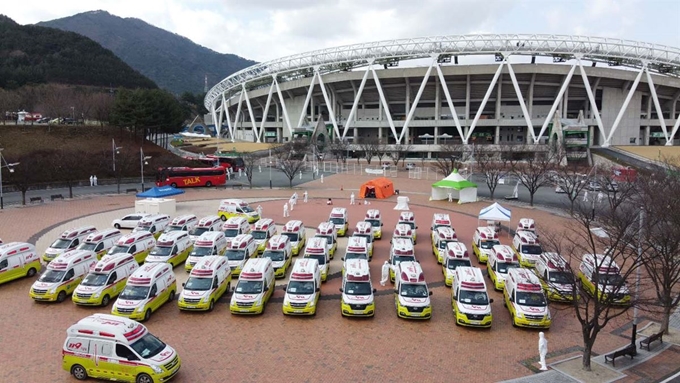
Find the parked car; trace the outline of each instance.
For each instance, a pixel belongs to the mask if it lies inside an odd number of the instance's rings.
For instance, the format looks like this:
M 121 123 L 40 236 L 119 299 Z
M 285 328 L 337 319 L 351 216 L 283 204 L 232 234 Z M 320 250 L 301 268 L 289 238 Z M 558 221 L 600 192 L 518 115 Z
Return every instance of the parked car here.
M 136 227 L 138 222 L 143 218 L 151 214 L 145 213 L 132 213 L 125 216 L 119 219 L 112 221 L 112 226 L 118 229 L 122 228 L 133 229 Z
M 599 182 L 595 181 L 589 181 L 586 187 L 587 190 L 592 191 L 599 191 L 601 190 L 601 186 Z
M 414 169 L 416 166 L 416 164 L 412 162 L 410 162 L 406 164 L 406 168 L 409 169 Z

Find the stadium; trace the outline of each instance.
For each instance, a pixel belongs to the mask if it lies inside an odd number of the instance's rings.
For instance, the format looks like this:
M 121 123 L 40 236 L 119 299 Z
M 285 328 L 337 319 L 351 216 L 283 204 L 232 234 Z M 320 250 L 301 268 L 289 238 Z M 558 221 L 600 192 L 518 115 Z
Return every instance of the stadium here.
M 302 53 L 254 65 L 229 76 L 210 89 L 204 101 L 214 124 L 222 130 L 221 135 L 234 141 L 267 142 L 284 142 L 295 136 L 304 135 L 333 140 L 340 138 L 353 145 L 373 139 L 391 145 L 409 145 L 409 150 L 417 155 L 432 157 L 446 145 L 518 145 L 528 151 L 545 150 L 547 144 L 557 142 L 569 148 L 575 157 L 591 148 L 625 145 L 673 145 L 678 143 L 680 83 L 680 49 L 648 43 L 599 37 L 548 35 L 455 35 L 382 41 L 343 46 Z

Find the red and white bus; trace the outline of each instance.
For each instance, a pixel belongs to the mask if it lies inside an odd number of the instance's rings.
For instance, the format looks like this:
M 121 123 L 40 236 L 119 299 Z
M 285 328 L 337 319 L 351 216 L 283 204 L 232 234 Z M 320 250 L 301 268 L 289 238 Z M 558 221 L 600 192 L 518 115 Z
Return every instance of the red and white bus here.
M 200 168 L 178 167 L 168 167 L 164 168 L 159 168 L 156 177 L 156 186 L 163 186 L 170 185 L 174 187 L 213 186 L 224 185 L 226 182 L 226 171 L 224 167 Z
M 204 157 L 195 159 L 201 162 L 207 164 L 214 166 L 218 166 L 226 168 L 231 168 L 232 172 L 238 172 L 239 169 L 244 169 L 244 162 L 242 157 L 237 157 L 231 156 L 229 157 L 213 155 L 207 155 Z

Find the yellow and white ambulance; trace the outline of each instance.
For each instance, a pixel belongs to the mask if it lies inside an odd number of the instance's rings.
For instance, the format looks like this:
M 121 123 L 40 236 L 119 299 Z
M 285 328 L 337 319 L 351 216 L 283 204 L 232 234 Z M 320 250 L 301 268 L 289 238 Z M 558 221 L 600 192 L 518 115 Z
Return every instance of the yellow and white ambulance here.
M 97 255 L 98 259 L 101 259 L 118 241 L 122 236 L 120 230 L 112 228 L 90 234 L 86 238 L 76 249 L 83 250 L 94 251 Z
M 227 244 L 228 246 L 232 239 L 239 235 L 245 234 L 249 234 L 251 232 L 251 228 L 248 222 L 245 218 L 241 217 L 232 217 L 222 224 L 222 231 L 223 231 L 227 240 Z
M 271 237 L 277 234 L 276 226 L 273 220 L 269 218 L 262 218 L 256 222 L 251 232 L 250 233 L 253 237 L 255 241 L 258 246 L 258 254 L 261 254 L 265 251 L 267 244 Z
M 176 351 L 150 333 L 145 326 L 135 321 L 106 314 L 94 314 L 79 321 L 68 328 L 62 351 L 62 368 L 79 380 L 92 378 L 141 383 L 166 382 L 176 375 L 181 366 L 181 361 Z
M 263 314 L 267 303 L 272 295 L 275 288 L 275 279 L 273 267 L 271 259 L 267 258 L 252 258 L 246 262 L 239 276 L 239 279 L 231 298 L 230 305 L 230 312 L 233 314 Z
M 360 259 L 356 259 L 351 261 L 347 264 L 347 268 L 340 291 L 342 293 L 341 304 L 341 312 L 343 316 L 372 317 L 375 313 L 374 293 L 377 291 L 372 287 L 369 268 L 368 261 Z
M 492 323 L 491 303 L 494 299 L 489 299 L 481 270 L 477 267 L 461 266 L 455 270 L 455 282 L 452 288 L 452 306 L 455 320 L 457 325 L 475 327 L 490 327 Z
M 261 256 L 261 258 L 267 258 L 271 259 L 274 270 L 275 278 L 285 278 L 287 271 L 291 264 L 292 260 L 292 255 L 289 237 L 281 235 L 274 235 L 267 244 L 266 250 Z
M 408 224 L 400 223 L 395 226 L 395 228 L 393 234 L 393 240 L 397 238 L 402 238 L 406 239 L 410 241 L 415 245 L 413 241 L 413 233 L 414 231 Z
M 472 266 L 466 246 L 461 242 L 449 242 L 444 252 L 444 259 L 442 263 L 442 270 L 445 277 L 445 286 L 452 286 L 455 278 L 455 271 L 457 267 Z
M 372 258 L 373 252 L 373 244 L 374 238 L 372 233 L 372 229 L 371 224 L 365 221 L 357 222 L 355 229 L 352 234 L 352 237 L 362 237 L 366 239 L 366 243 L 368 247 L 368 257 L 369 262 Z
M 292 252 L 294 256 L 299 254 L 304 247 L 306 243 L 306 233 L 305 228 L 302 221 L 296 220 L 289 220 L 284 226 L 282 230 L 282 235 L 287 236 L 290 240 Z
M 339 207 L 337 208 L 333 208 L 329 216 L 329 221 L 335 225 L 338 236 L 345 236 L 349 228 L 348 219 L 347 209 Z
M 583 289 L 591 296 L 596 297 L 599 301 L 619 305 L 629 305 L 631 301 L 630 293 L 625 280 L 621 274 L 621 269 L 612 258 L 607 255 L 601 254 L 585 254 L 582 258 L 579 268 L 578 276 L 581 282 Z
M 229 292 L 232 278 L 230 269 L 228 265 L 228 260 L 222 256 L 209 255 L 201 258 L 192 269 L 186 282 L 182 284 L 183 288 L 178 301 L 179 310 L 194 311 L 213 311 L 215 303 L 224 295 Z
M 232 271 L 232 277 L 238 277 L 245 263 L 252 257 L 257 257 L 257 247 L 253 238 L 250 234 L 241 234 L 233 238 L 224 255 L 228 258 L 229 265 Z
M 32 244 L 19 242 L 0 243 L 0 284 L 24 277 L 33 277 L 41 267 L 40 258 L 37 253 L 35 248 Z
M 140 220 L 137 225 L 133 230 L 133 233 L 142 232 L 149 232 L 153 234 L 154 238 L 158 238 L 164 231 L 170 223 L 170 219 L 169 215 L 165 214 L 154 214 L 145 217 Z
M 203 233 L 210 232 L 220 231 L 222 226 L 222 222 L 220 217 L 216 215 L 212 215 L 201 218 L 198 223 L 194 228 L 189 231 L 190 238 L 193 244 Z
M 253 209 L 244 200 L 238 199 L 225 199 L 220 202 L 217 215 L 224 221 L 225 221 L 232 217 L 241 217 L 246 219 L 248 223 L 253 223 L 260 219 L 259 214 Z
M 551 315 L 545 295 L 539 279 L 534 273 L 529 270 L 522 268 L 514 268 L 509 270 L 505 283 L 504 290 L 504 296 L 505 304 L 509 311 L 512 321 L 513 326 L 518 327 L 541 328 L 549 328 L 551 324 Z
M 389 272 L 391 282 L 395 282 L 395 271 L 401 262 L 416 262 L 414 246 L 410 238 L 393 238 L 391 242 L 391 246 L 389 258 L 389 262 L 391 266 Z
M 436 230 L 440 227 L 447 227 L 452 228 L 452 222 L 449 214 L 443 213 L 434 213 L 433 215 L 432 222 L 430 227 L 431 233 L 431 240 L 433 247 L 436 239 Z
M 187 231 L 171 231 L 161 235 L 156 243 L 156 245 L 150 252 L 145 261 L 145 263 L 158 263 L 163 262 L 170 263 L 174 268 L 186 261 L 193 247 L 193 246 Z
M 382 239 L 382 228 L 383 224 L 381 215 L 379 209 L 369 209 L 366 213 L 364 220 L 370 224 L 372 228 L 372 232 L 375 239 Z
M 167 233 L 174 231 L 184 231 L 188 232 L 195 228 L 199 222 L 197 216 L 193 214 L 188 214 L 173 218 L 169 225 L 164 229 L 164 232 Z
M 62 302 L 70 295 L 71 295 L 81 281 L 88 273 L 91 267 L 98 262 L 95 252 L 83 250 L 72 250 L 58 256 L 48 264 L 47 269 L 32 286 L 29 294 L 31 298 L 37 301 L 51 301 Z
M 533 232 L 521 230 L 523 231 L 517 231 L 513 239 L 512 246 L 513 250 L 517 255 L 521 266 L 532 269 L 543 251 L 541 246 L 539 240 Z
M 487 266 L 487 270 L 489 277 L 494 284 L 494 288 L 499 291 L 503 290 L 504 285 L 509 269 L 520 267 L 517 256 L 509 245 L 494 245 L 491 254 L 488 259 Z
M 227 246 L 227 241 L 223 232 L 219 231 L 208 231 L 200 235 L 195 242 L 193 247 L 185 263 L 185 270 L 189 272 L 202 257 L 214 255 L 223 256 Z
M 156 311 L 166 302 L 173 301 L 177 290 L 176 281 L 172 266 L 168 263 L 152 263 L 148 264 L 144 264 L 129 277 L 125 287 L 112 307 L 112 314 L 145 321 L 149 319 L 152 313 Z
M 304 258 L 310 258 L 315 259 L 318 261 L 321 274 L 321 278 L 322 282 L 325 282 L 329 273 L 329 267 L 330 260 L 326 245 L 326 240 L 322 238 L 315 237 L 310 239 L 306 246 L 304 254 Z
M 541 281 L 545 292 L 549 300 L 560 302 L 569 302 L 579 298 L 578 291 L 576 288 L 575 278 L 566 260 L 559 254 L 555 252 L 543 252 L 540 256 L 535 265 L 534 271 Z
M 71 250 L 76 249 L 80 244 L 83 241 L 91 234 L 95 233 L 98 230 L 93 226 L 85 226 L 67 230 L 60 234 L 59 238 L 52 243 L 46 250 L 42 258 L 45 263 L 49 263 L 59 255 Z
M 415 245 L 417 241 L 417 231 L 418 227 L 415 220 L 415 216 L 413 212 L 409 211 L 401 211 L 397 224 L 398 225 L 403 224 L 407 225 L 411 228 L 412 232 L 411 232 L 413 244 Z
M 427 285 L 422 268 L 418 262 L 400 262 L 397 268 L 395 282 L 395 304 L 398 317 L 409 319 L 430 319 L 432 316 L 432 310 L 430 298 L 432 294 Z
M 516 232 L 521 231 L 528 231 L 532 232 L 536 235 L 536 229 L 535 222 L 533 219 L 529 218 L 521 218 L 518 223 L 516 230 Z
M 334 224 L 330 222 L 321 222 L 316 230 L 315 237 L 324 238 L 327 242 L 327 246 L 330 258 L 333 259 L 335 252 L 337 248 L 337 232 Z
M 136 232 L 130 233 L 121 237 L 116 245 L 112 247 L 104 258 L 109 255 L 120 253 L 125 253 L 134 255 L 136 261 L 140 264 L 144 262 L 148 254 L 156 246 L 156 241 L 152 233 L 145 231 L 140 231 Z
M 448 243 L 453 242 L 457 242 L 458 240 L 456 232 L 450 227 L 438 227 L 434 232 L 432 251 L 436 258 L 438 263 L 441 264 L 443 263 L 446 252 L 446 247 Z
M 123 289 L 129 276 L 133 274 L 139 267 L 133 256 L 129 254 L 119 253 L 106 257 L 106 259 L 98 261 L 76 288 L 72 296 L 72 300 L 76 305 L 89 306 L 107 306 L 110 300 L 116 298 Z
M 492 251 L 493 246 L 501 244 L 498 238 L 498 233 L 491 227 L 484 226 L 477 228 L 473 236 L 472 245 L 473 251 L 480 263 L 487 263 L 488 258 Z
M 315 315 L 320 294 L 321 283 L 321 275 L 318 263 L 316 259 L 305 258 L 296 260 L 292 270 L 289 282 L 284 288 L 286 292 L 284 298 L 282 310 L 284 315 Z
M 369 260 L 368 247 L 367 243 L 366 238 L 362 237 L 350 237 L 348 239 L 346 251 L 344 257 L 340 258 L 343 262 L 342 274 L 344 275 L 346 268 L 346 263 L 353 259 L 362 259 Z

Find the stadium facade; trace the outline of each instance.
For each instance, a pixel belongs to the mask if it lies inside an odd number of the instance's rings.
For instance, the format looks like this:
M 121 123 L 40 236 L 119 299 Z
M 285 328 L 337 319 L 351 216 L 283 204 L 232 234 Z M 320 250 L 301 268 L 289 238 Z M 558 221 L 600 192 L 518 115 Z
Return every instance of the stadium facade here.
M 363 139 L 379 139 L 388 144 L 410 144 L 416 152 L 436 152 L 441 144 L 524 144 L 544 146 L 555 133 L 558 125 L 578 127 L 568 141 L 583 146 L 637 145 L 671 145 L 679 143 L 680 105 L 680 49 L 648 43 L 597 37 L 546 35 L 455 35 L 373 42 L 312 51 L 257 64 L 231 75 L 210 89 L 204 100 L 213 122 L 232 139 L 260 142 L 283 142 L 298 134 L 321 134 L 358 143 Z

